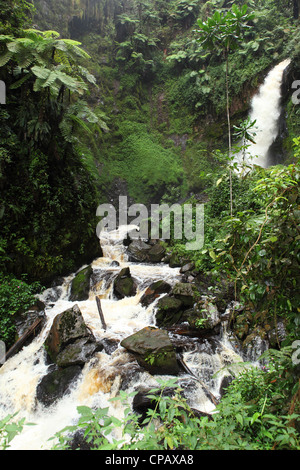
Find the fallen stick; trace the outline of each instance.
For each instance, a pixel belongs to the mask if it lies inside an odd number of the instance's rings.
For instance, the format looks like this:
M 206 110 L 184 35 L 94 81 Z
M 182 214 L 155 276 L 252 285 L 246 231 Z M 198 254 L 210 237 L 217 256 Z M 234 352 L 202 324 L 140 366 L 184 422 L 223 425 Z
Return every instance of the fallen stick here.
M 96 296 L 96 301 L 98 309 L 98 310 L 103 328 L 105 332 L 107 328 L 107 326 L 104 317 L 103 311 L 102 309 L 100 297 Z

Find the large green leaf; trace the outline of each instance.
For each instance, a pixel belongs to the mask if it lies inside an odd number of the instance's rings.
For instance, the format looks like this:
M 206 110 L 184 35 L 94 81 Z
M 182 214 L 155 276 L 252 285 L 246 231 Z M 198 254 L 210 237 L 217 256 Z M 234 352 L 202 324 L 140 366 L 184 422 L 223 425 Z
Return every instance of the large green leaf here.
M 33 66 L 31 69 L 31 70 L 34 74 L 34 75 L 40 79 L 46 80 L 49 76 L 51 72 L 48 68 L 41 67 L 37 66 Z

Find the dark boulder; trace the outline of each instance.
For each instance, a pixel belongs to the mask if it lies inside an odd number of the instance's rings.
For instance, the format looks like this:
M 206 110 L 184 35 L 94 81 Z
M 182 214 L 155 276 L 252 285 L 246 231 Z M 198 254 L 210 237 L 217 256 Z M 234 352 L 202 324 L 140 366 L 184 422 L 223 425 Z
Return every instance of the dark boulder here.
M 166 250 L 165 249 L 160 243 L 157 243 L 152 246 L 148 253 L 148 256 L 149 262 L 154 263 L 158 263 L 162 261 L 165 255 Z
M 192 284 L 179 282 L 173 287 L 172 291 L 172 295 L 177 299 L 181 300 L 182 304 L 185 306 L 189 307 L 193 306 L 196 300 L 195 294 L 196 294 Z
M 168 296 L 163 297 L 159 300 L 157 304 L 156 317 L 156 322 L 158 326 L 171 326 L 179 322 L 183 314 L 182 310 L 183 304 L 181 300 L 171 296 L 167 295 Z
M 152 374 L 156 374 L 165 375 L 163 374 L 177 375 L 179 371 L 175 350 L 166 331 L 152 327 L 147 327 L 121 341 L 121 346 L 126 349 L 134 355 L 140 365 L 150 372 Z
M 69 344 L 57 355 L 56 360 L 56 364 L 61 367 L 67 367 L 73 365 L 77 365 L 84 366 L 95 353 L 100 351 L 104 348 L 102 344 L 98 344 L 89 337 L 84 337 L 77 340 Z
M 185 264 L 181 267 L 180 272 L 181 274 L 185 274 L 194 270 L 195 268 L 195 263 L 193 262 L 189 262 Z
M 83 301 L 89 299 L 90 283 L 90 279 L 93 273 L 93 269 L 89 266 L 78 272 L 72 282 L 71 286 L 70 301 Z
M 114 282 L 114 295 L 119 299 L 136 295 L 137 290 L 137 286 L 135 281 L 134 280 L 131 275 L 130 270 L 128 267 L 121 269 Z
M 132 406 L 134 411 L 140 415 L 139 421 L 141 424 L 148 415 L 148 410 L 150 409 L 154 410 L 157 406 L 157 401 L 163 399 L 166 397 L 174 398 L 177 392 L 172 388 L 166 388 L 163 390 L 159 390 L 155 392 L 152 391 L 151 388 L 141 387 L 138 391 L 133 400 Z M 201 411 L 191 408 L 188 412 L 190 418 L 199 418 L 206 417 L 210 420 L 212 419 L 211 415 Z M 186 416 L 186 410 L 182 407 L 178 406 L 178 417 L 184 421 Z M 157 393 L 157 399 L 152 398 Z
M 203 296 L 194 307 L 190 309 L 185 312 L 185 318 L 189 324 L 193 328 L 199 328 L 205 330 L 212 330 L 221 324 L 221 318 L 217 308 L 214 302 L 208 297 Z
M 137 393 L 134 397 L 132 405 L 134 411 L 141 415 L 140 422 L 142 422 L 148 416 L 147 411 L 150 409 L 154 410 L 157 405 L 157 400 L 153 398 L 154 392 L 152 392 L 151 388 L 144 387 L 140 387 Z M 166 397 L 172 397 L 174 394 L 174 389 L 170 388 L 166 388 L 162 391 L 156 391 L 157 399 L 161 396 Z
M 46 339 L 44 345 L 50 358 L 54 364 L 57 360 L 62 360 L 62 351 L 68 347 L 70 353 L 70 344 L 74 345 L 71 364 L 76 363 L 74 357 L 74 349 L 79 345 L 78 340 L 83 338 L 86 340 L 85 343 L 86 346 L 89 342 L 93 344 L 96 343 L 95 338 L 87 327 L 85 323 L 78 305 L 74 305 L 73 307 L 56 316 L 53 322 L 52 326 Z M 67 365 L 65 360 L 63 360 L 65 366 Z M 78 349 L 79 355 L 82 355 L 80 351 Z
M 56 368 L 43 377 L 37 387 L 36 394 L 37 401 L 48 407 L 50 406 L 65 395 L 70 392 L 72 384 L 78 379 L 80 375 L 82 370 L 80 366 L 71 366 L 63 369 Z
M 148 244 L 141 240 L 134 240 L 129 246 L 127 251 L 128 255 L 128 258 L 130 262 L 144 262 L 148 261 L 148 254 L 152 247 Z
M 176 253 L 172 253 L 169 259 L 169 265 L 172 269 L 173 268 L 181 267 L 181 262 L 177 254 Z
M 171 291 L 171 287 L 168 283 L 163 280 L 159 280 L 151 284 L 146 290 L 141 298 L 140 302 L 143 307 L 147 307 L 152 303 L 161 295 L 165 293 L 169 293 Z

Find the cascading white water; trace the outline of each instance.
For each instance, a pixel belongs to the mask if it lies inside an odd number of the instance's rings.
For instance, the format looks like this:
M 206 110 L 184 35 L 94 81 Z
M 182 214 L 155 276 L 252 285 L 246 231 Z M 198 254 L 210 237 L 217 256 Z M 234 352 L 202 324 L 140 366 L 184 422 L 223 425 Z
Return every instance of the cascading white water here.
M 171 268 L 165 264 L 150 265 L 130 263 L 126 258 L 125 249 L 116 232 L 102 233 L 101 243 L 103 248 L 104 256 L 96 260 L 92 265 L 94 272 L 101 272 L 101 280 L 90 291 L 89 299 L 81 302 L 71 302 L 69 298 L 70 284 L 74 275 L 67 277 L 60 289 L 60 296 L 54 303 L 49 289 L 41 297 L 46 303 L 46 323 L 41 333 L 35 340 L 6 362 L 0 369 L 0 420 L 9 414 L 18 412 L 16 420 L 25 417 L 27 421 L 35 423 L 35 426 L 25 427 L 22 433 L 13 440 L 11 448 L 15 450 L 30 450 L 51 449 L 54 442 L 48 440 L 66 426 L 76 423 L 78 417 L 77 406 L 84 405 L 97 408 L 108 408 L 111 415 L 122 418 L 123 408 L 119 401 L 108 401 L 117 394 L 121 384 L 121 375 L 134 367 L 134 359 L 120 344 L 113 353 L 99 352 L 84 367 L 82 373 L 74 383 L 71 392 L 48 408 L 36 401 L 36 388 L 41 379 L 47 374 L 49 367 L 46 361 L 43 345 L 55 317 L 76 303 L 79 307 L 86 323 L 97 339 L 111 340 L 118 344 L 121 340 L 147 326 L 155 326 L 155 303 L 146 308 L 142 307 L 139 301 L 146 287 L 156 280 L 163 279 L 172 285 L 180 280 L 179 268 Z M 183 372 L 177 379 L 183 383 L 188 383 L 187 392 L 189 402 L 192 407 L 204 412 L 211 412 L 215 407 L 205 394 L 202 383 L 218 398 L 221 377 L 214 379 L 212 375 L 227 364 L 243 361 L 230 344 L 226 335 L 220 337 L 217 348 L 213 351 L 200 349 L 197 340 L 189 340 L 183 359 L 190 370 L 200 381 L 195 380 Z M 138 291 L 135 296 L 117 300 L 113 297 L 110 282 L 123 266 L 129 266 L 132 274 L 138 284 Z M 128 378 L 127 389 L 129 393 L 141 386 L 158 386 L 155 377 L 146 372 L 139 371 Z M 102 298 L 102 307 L 108 330 L 103 330 L 95 300 L 96 294 Z M 118 261 L 118 266 L 112 265 L 112 260 Z
M 251 104 L 250 121 L 256 121 L 255 128 L 256 135 L 254 137 L 255 143 L 251 143 L 246 152 L 245 163 L 258 165 L 266 169 L 272 162 L 268 162 L 268 153 L 271 146 L 278 134 L 278 122 L 281 112 L 281 89 L 283 73 L 292 60 L 286 59 L 274 67 L 268 74 L 260 88 L 258 94 L 254 96 Z M 237 163 L 242 163 L 243 155 L 242 151 L 236 158 Z

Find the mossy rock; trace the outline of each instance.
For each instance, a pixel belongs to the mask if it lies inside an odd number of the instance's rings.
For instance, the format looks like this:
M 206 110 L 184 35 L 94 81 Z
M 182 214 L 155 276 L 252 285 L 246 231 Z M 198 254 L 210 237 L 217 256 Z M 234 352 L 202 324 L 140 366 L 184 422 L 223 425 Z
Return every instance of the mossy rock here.
M 152 247 L 143 241 L 141 240 L 133 240 L 131 244 L 129 245 L 128 250 L 128 255 L 129 261 L 134 262 L 141 263 L 147 261 L 148 261 L 148 254 Z
M 179 367 L 177 362 L 175 350 L 169 338 L 168 333 L 164 330 L 152 327 L 147 327 L 126 338 L 121 342 L 121 346 L 125 348 L 129 351 L 134 354 L 139 364 L 152 374 L 157 374 L 162 375 L 166 374 L 175 375 L 179 372 Z
M 146 290 L 141 298 L 140 302 L 143 307 L 147 307 L 157 299 L 161 294 L 165 293 L 169 293 L 171 289 L 171 287 L 168 283 L 163 280 L 159 280 L 151 284 Z
M 56 316 L 44 344 L 46 350 L 51 360 L 55 363 L 58 356 L 66 346 L 76 341 L 81 338 L 87 338 L 93 340 L 95 339 L 86 325 L 83 318 L 79 307 L 76 305 Z
M 152 263 L 157 263 L 161 262 L 164 257 L 166 250 L 160 243 L 157 243 L 149 250 L 148 255 L 149 261 Z
M 81 366 L 72 366 L 62 369 L 58 368 L 58 369 L 53 370 L 43 377 L 37 387 L 37 401 L 48 407 L 60 399 L 67 394 L 70 390 L 72 385 L 79 377 L 82 371 Z
M 195 294 L 196 296 L 196 289 L 192 284 L 179 282 L 179 283 L 175 284 L 175 285 L 172 290 L 172 295 L 174 295 L 176 299 L 177 299 L 181 300 L 184 305 L 187 306 L 192 307 L 196 300 Z
M 219 313 L 217 308 L 215 304 L 208 299 L 204 298 L 194 307 L 190 309 L 185 312 L 185 318 L 188 322 L 191 327 L 198 329 L 212 330 L 219 325 L 221 321 Z
M 156 317 L 156 322 L 158 326 L 171 326 L 178 323 L 182 316 L 182 310 L 183 304 L 181 300 L 171 296 L 166 296 L 158 300 L 157 306 Z
M 181 267 L 181 262 L 177 254 L 176 253 L 172 253 L 169 261 L 169 266 L 172 268 Z
M 136 295 L 137 289 L 136 283 L 132 277 L 130 271 L 131 270 L 127 267 L 121 270 L 116 278 L 114 282 L 114 293 L 117 298 L 120 299 L 127 297 L 130 297 Z
M 92 340 L 88 337 L 84 337 L 79 339 L 72 343 L 68 345 L 57 355 L 56 360 L 56 364 L 61 367 L 67 367 L 75 365 L 83 366 L 93 356 L 95 352 L 101 351 L 103 349 L 103 345 L 99 344 Z
M 71 286 L 70 301 L 81 301 L 88 300 L 89 296 L 90 284 L 90 280 L 93 270 L 90 265 L 77 273 L 75 277 L 72 282 Z

